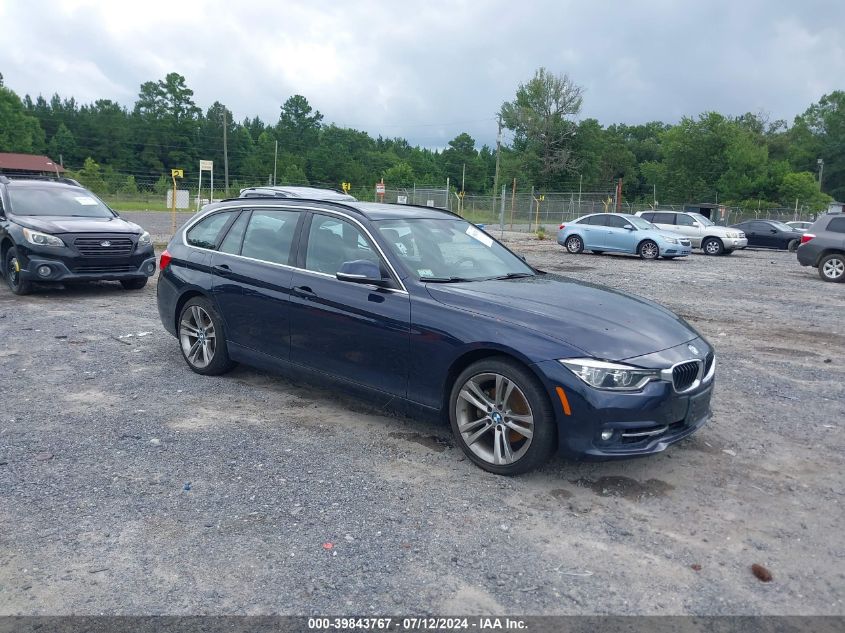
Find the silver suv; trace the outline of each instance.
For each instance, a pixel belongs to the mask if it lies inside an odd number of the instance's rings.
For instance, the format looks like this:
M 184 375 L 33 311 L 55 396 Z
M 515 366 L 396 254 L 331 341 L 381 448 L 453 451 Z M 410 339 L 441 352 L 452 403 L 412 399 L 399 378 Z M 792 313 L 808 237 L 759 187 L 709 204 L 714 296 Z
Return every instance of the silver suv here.
M 701 214 L 692 212 L 658 211 L 642 211 L 635 214 L 657 225 L 661 229 L 678 233 L 690 239 L 693 248 L 701 248 L 706 255 L 712 255 L 729 254 L 736 249 L 744 249 L 748 243 L 746 236 L 742 231 L 717 225 Z

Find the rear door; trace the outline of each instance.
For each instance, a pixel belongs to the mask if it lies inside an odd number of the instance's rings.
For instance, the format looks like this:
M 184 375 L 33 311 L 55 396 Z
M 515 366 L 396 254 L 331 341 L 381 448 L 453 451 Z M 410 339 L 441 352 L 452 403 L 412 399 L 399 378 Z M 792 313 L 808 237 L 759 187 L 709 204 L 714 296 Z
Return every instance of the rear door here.
M 214 292 L 226 325 L 227 339 L 237 345 L 283 360 L 289 360 L 290 338 L 290 297 L 293 268 L 290 263 L 295 254 L 297 232 L 303 213 L 295 208 L 257 208 L 243 214 L 234 222 L 213 258 Z
M 604 214 L 597 214 L 584 219 L 585 221 L 578 224 L 583 224 L 582 233 L 584 237 L 584 248 L 587 250 L 603 250 L 606 242 L 606 227 Z

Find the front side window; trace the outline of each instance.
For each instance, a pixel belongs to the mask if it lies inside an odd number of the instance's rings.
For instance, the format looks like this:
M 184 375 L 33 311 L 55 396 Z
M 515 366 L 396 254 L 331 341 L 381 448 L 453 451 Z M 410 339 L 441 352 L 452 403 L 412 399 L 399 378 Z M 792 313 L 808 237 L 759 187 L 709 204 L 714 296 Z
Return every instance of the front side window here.
M 376 222 L 380 235 L 394 255 L 401 260 L 415 277 L 422 281 L 444 282 L 457 281 L 473 281 L 512 276 L 534 276 L 534 272 L 527 264 L 474 225 L 460 219 L 445 218 L 380 220 Z
M 620 216 L 611 215 L 607 217 L 607 226 L 614 228 L 623 228 L 627 225 L 630 225 L 630 223 L 627 219 Z
M 111 218 L 116 215 L 98 198 L 88 191 L 83 189 L 74 187 L 27 186 L 25 187 L 9 187 L 8 192 L 10 204 L 10 212 L 16 215 L 35 216 L 48 216 L 102 218 Z
M 681 214 L 676 217 L 677 225 L 684 226 L 694 226 L 695 220 L 691 217 L 687 215 Z
M 267 262 L 288 265 L 300 212 L 291 210 L 276 210 L 270 209 L 253 211 L 244 235 L 241 252 L 242 256 Z
M 368 240 L 357 227 L 350 222 L 332 216 L 314 215 L 312 219 L 307 242 L 305 266 L 307 270 L 333 275 L 340 271 L 343 262 L 366 260 L 380 265 L 380 259 Z
M 223 230 L 235 212 L 229 211 L 210 215 L 200 221 L 188 230 L 186 234 L 186 241 L 188 245 L 212 250 L 216 249 Z
M 701 223 L 705 227 L 714 225 L 714 222 L 702 215 L 697 213 L 692 213 L 688 216 L 695 220 Z

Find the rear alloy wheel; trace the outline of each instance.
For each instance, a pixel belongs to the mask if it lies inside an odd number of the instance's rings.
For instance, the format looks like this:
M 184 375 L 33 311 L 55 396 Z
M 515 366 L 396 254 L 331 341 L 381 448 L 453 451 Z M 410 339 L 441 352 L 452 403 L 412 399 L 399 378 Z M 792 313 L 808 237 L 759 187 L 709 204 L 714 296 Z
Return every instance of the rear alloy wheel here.
M 482 469 L 501 475 L 515 475 L 535 469 L 547 461 L 554 451 L 557 443 L 553 412 L 548 397 L 535 377 L 519 364 L 504 358 L 490 358 L 475 363 L 462 372 L 454 384 L 450 400 L 450 420 L 453 432 L 464 453 Z
M 199 297 L 188 300 L 183 308 L 179 319 L 178 336 L 183 356 L 192 370 L 202 375 L 218 375 L 229 371 L 234 365 L 229 357 L 222 325 L 222 320 L 208 300 Z
M 796 239 L 794 239 L 789 242 L 787 246 L 787 250 L 790 252 L 795 252 L 800 244 L 800 240 Z
M 644 240 L 639 246 L 637 252 L 642 259 L 651 260 L 657 259 L 660 255 L 658 246 L 653 240 Z
M 819 263 L 818 269 L 821 279 L 828 282 L 845 282 L 845 255 L 836 253 L 823 257 Z
M 148 279 L 146 276 L 141 278 L 137 278 L 126 280 L 121 280 L 120 282 L 122 286 L 125 290 L 139 290 L 143 288 L 147 285 Z
M 583 252 L 584 246 L 582 239 L 578 235 L 573 235 L 566 239 L 565 245 L 568 251 L 573 254 L 577 254 Z
M 713 256 L 717 256 L 723 253 L 724 249 L 723 243 L 720 239 L 716 238 L 708 238 L 703 242 L 702 247 L 704 254 Z
M 22 277 L 20 270 L 20 264 L 16 248 L 12 247 L 6 254 L 4 265 L 4 271 L 7 283 L 12 292 L 17 295 L 24 295 L 29 294 L 32 290 L 32 283 Z

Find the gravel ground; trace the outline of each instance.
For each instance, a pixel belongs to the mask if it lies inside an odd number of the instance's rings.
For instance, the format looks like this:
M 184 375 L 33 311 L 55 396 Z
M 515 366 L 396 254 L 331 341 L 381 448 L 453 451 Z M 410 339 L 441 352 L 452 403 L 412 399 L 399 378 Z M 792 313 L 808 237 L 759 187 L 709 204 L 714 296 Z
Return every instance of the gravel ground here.
M 21 299 L 0 287 L 0 357 L 4 371 L 0 394 L 0 614 L 260 614 L 421 614 L 845 614 L 845 553 L 842 546 L 845 286 L 824 283 L 786 252 L 742 251 L 729 257 L 650 262 L 623 256 L 568 255 L 553 242 L 511 236 L 512 246 L 541 268 L 652 297 L 683 315 L 716 345 L 719 362 L 713 420 L 696 435 L 658 456 L 625 462 L 582 464 L 557 459 L 538 472 L 510 480 L 485 473 L 465 459 L 442 424 L 386 415 L 370 404 L 240 367 L 223 378 L 201 377 L 189 371 L 157 317 L 154 283 L 141 292 L 123 292 L 116 283 L 48 289 Z M 766 566 L 774 580 L 763 583 L 751 573 L 752 563 Z

